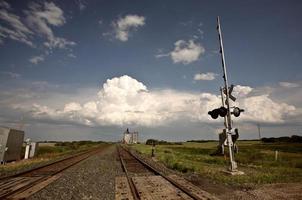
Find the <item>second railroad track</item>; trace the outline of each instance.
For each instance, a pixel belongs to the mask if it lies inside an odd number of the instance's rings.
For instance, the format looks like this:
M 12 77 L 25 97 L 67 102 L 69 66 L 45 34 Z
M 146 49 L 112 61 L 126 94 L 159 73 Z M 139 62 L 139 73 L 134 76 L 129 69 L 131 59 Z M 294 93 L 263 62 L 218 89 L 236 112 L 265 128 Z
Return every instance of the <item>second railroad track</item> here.
M 76 154 L 52 163 L 39 167 L 20 173 L 10 176 L 0 178 L 0 199 L 25 199 L 46 186 L 52 182 L 60 177 L 61 172 L 72 166 L 89 157 L 101 151 L 104 148 L 94 148 L 94 149 Z
M 123 169 L 125 173 L 125 176 L 119 177 L 116 178 L 116 200 L 128 199 L 129 200 L 217 200 L 218 198 L 203 190 L 181 177 L 176 175 L 167 175 L 162 172 L 153 166 L 149 164 L 142 159 L 138 156 L 127 149 L 123 147 L 119 146 L 117 150 L 121 163 Z

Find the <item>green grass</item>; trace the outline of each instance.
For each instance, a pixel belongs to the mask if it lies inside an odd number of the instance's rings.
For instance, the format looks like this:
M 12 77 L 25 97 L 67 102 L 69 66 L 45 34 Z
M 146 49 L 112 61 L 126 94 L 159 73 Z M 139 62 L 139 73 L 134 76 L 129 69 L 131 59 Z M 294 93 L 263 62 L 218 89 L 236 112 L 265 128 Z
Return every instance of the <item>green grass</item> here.
M 156 145 L 156 158 L 170 169 L 176 170 L 184 173 L 191 172 L 195 172 L 216 182 L 239 187 L 252 187 L 260 184 L 273 183 L 301 182 L 302 178 L 302 144 L 279 143 L 271 144 L 264 144 L 258 141 L 238 141 L 239 153 L 235 155 L 236 160 L 239 166 L 239 170 L 244 171 L 246 175 L 236 176 L 229 176 L 222 172 L 228 165 L 228 158 L 221 156 L 210 156 L 210 154 L 216 150 L 217 142 L 196 143 L 190 142 L 184 143 L 181 145 Z M 131 146 L 141 153 L 151 156 L 151 146 L 140 144 Z M 275 150 L 278 150 L 279 154 L 277 162 L 275 160 Z

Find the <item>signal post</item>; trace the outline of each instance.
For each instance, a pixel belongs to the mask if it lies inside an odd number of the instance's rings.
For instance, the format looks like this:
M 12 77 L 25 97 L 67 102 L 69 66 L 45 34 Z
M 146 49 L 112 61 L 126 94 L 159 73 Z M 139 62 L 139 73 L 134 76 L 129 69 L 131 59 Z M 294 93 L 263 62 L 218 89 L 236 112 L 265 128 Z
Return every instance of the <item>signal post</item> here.
M 217 116 L 224 117 L 224 122 L 226 134 L 226 146 L 227 144 L 229 150 L 230 166 L 227 172 L 233 175 L 241 174 L 245 174 L 242 172 L 237 170 L 237 164 L 235 160 L 234 153 L 234 142 L 232 138 L 234 134 L 232 123 L 231 115 L 232 113 L 235 117 L 239 117 L 241 112 L 244 112 L 244 110 L 239 108 L 240 107 L 232 107 L 232 111 L 230 105 L 230 99 L 234 101 L 237 99 L 231 95 L 232 92 L 234 87 L 234 85 L 228 86 L 228 79 L 226 69 L 224 50 L 223 45 L 222 36 L 219 17 L 217 17 L 217 28 L 219 40 L 222 66 L 223 73 L 224 87 L 220 88 L 222 101 L 222 105 L 221 107 L 208 112 L 208 113 L 213 119 L 217 119 L 219 117 Z M 224 98 L 224 94 L 225 96 L 225 101 Z M 238 134 L 238 130 L 236 133 Z

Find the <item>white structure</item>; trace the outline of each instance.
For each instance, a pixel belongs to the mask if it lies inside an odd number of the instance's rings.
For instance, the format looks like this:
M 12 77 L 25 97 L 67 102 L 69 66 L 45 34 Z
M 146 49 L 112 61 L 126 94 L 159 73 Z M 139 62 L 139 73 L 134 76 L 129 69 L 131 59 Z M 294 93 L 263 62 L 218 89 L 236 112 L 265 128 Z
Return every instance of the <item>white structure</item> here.
M 32 158 L 36 155 L 38 147 L 38 143 L 36 142 L 31 142 L 30 139 L 27 139 L 26 141 L 26 145 L 24 159 L 27 159 Z
M 126 144 L 137 144 L 138 142 L 138 132 L 129 132 L 129 129 L 128 129 L 124 132 L 123 137 L 123 143 Z
M 36 156 L 38 150 L 39 144 L 38 142 L 32 142 L 31 141 L 30 146 L 29 158 L 32 158 Z
M 29 158 L 30 146 L 30 139 L 28 139 L 30 138 L 26 139 L 26 143 L 25 152 L 24 159 L 28 159 Z
M 6 127 L 0 127 L 0 162 L 3 163 L 10 161 L 20 160 L 21 156 L 21 151 L 24 138 L 24 131 L 14 129 Z

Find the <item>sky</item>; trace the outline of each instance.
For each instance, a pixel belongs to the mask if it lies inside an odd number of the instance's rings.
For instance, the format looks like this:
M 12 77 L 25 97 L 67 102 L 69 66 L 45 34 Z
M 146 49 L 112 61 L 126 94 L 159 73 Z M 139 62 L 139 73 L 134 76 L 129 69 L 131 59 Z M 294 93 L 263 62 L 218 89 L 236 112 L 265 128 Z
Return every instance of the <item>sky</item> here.
M 230 104 L 246 110 L 238 117 L 233 117 L 233 127 L 239 129 L 240 139 L 258 139 L 257 124 L 260 124 L 262 137 L 270 137 L 302 135 L 302 28 L 300 20 L 302 16 L 302 2 L 297 0 L 285 1 L 270 0 L 252 1 L 215 1 L 191 0 L 159 1 L 72 0 L 68 1 L 0 0 L 0 125 L 16 128 L 25 129 L 26 137 L 35 141 L 50 140 L 96 140 L 119 141 L 125 128 L 138 132 L 141 141 L 151 138 L 173 141 L 181 141 L 203 139 L 218 139 L 218 134 L 223 130 L 223 118 L 212 119 L 207 112 L 221 106 L 221 98 L 219 88 L 223 86 L 222 71 L 216 20 L 220 16 L 229 83 L 235 85 L 233 94 L 238 99 Z

